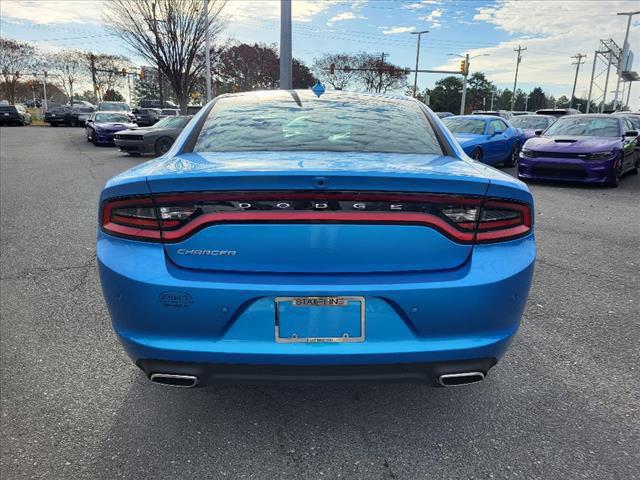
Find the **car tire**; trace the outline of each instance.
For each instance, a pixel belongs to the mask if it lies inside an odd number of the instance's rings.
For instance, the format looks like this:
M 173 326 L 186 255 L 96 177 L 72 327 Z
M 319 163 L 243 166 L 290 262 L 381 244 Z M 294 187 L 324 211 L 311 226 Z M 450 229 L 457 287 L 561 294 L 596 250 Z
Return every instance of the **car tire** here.
M 619 187 L 620 180 L 623 174 L 623 154 L 621 153 L 616 160 L 618 167 L 616 168 L 614 163 L 613 174 L 613 179 L 609 181 L 608 185 L 613 188 Z
M 631 169 L 629 173 L 633 175 L 638 175 L 638 174 L 640 170 L 640 154 L 639 154 L 634 165 L 633 169 Z
M 138 152 L 126 152 L 130 155 L 128 156 L 135 157 L 139 157 L 142 155 Z
M 72 118 L 69 123 L 71 127 L 78 127 L 78 120 L 74 118 Z
M 53 122 L 49 124 L 53 127 L 57 127 L 57 123 Z
M 91 140 L 95 147 L 96 146 L 97 148 L 98 144 L 97 136 L 95 132 L 95 131 L 92 131 Z
M 156 141 L 154 149 L 156 154 L 158 155 L 162 155 L 166 153 L 171 147 L 174 141 L 174 140 L 169 137 L 161 137 Z
M 504 166 L 510 168 L 516 166 L 520 149 L 519 143 L 515 141 L 511 151 L 511 152 L 508 158 L 503 163 Z
M 478 148 L 476 148 L 471 152 L 469 156 L 473 159 L 480 162 L 482 161 L 483 154 L 482 156 L 482 150 Z

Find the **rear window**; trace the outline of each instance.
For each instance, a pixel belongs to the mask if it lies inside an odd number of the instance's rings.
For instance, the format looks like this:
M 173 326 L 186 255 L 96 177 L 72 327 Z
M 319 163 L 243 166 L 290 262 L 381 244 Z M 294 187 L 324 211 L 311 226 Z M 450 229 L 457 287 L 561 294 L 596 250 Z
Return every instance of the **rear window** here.
M 16 107 L 14 106 L 0 105 L 0 112 L 14 112 L 16 111 Z
M 543 130 L 548 127 L 551 122 L 551 119 L 541 116 L 533 116 L 517 116 L 511 120 L 511 124 L 515 127 L 523 129 L 539 130 Z
M 100 111 L 127 111 L 129 110 L 129 106 L 125 103 L 113 102 L 104 102 L 99 104 L 98 109 Z
M 443 122 L 452 133 L 461 133 L 483 135 L 485 128 L 485 121 L 481 119 L 477 119 L 466 117 L 448 117 L 442 120 Z
M 443 153 L 434 131 L 417 103 L 403 99 L 388 97 L 328 93 L 318 98 L 310 92 L 301 92 L 293 95 L 285 90 L 220 98 L 210 112 L 199 134 L 194 148 L 196 152 L 260 151 L 322 151 L 367 152 L 421 154 L 439 154 Z

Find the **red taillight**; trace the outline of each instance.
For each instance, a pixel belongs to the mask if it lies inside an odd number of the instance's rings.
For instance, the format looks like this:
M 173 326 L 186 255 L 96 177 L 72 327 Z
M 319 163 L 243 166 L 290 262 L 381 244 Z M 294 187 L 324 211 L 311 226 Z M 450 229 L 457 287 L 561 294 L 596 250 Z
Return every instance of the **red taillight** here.
M 101 222 L 103 230 L 114 235 L 146 241 L 180 242 L 204 227 L 226 223 L 327 223 L 416 225 L 433 228 L 458 243 L 493 242 L 516 238 L 527 234 L 531 227 L 530 208 L 525 204 L 488 198 L 484 203 L 481 198 L 435 194 L 364 192 L 258 192 L 212 193 L 195 193 L 164 194 L 155 198 L 137 197 L 107 201 L 103 206 Z

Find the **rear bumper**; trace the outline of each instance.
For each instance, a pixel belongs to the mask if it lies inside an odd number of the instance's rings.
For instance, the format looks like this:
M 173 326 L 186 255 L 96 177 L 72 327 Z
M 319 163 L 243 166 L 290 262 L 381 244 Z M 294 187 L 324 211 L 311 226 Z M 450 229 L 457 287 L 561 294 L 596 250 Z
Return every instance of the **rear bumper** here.
M 534 235 L 498 245 L 476 245 L 471 259 L 454 270 L 400 274 L 327 274 L 323 275 L 289 274 L 256 274 L 189 270 L 177 267 L 168 260 L 161 245 L 115 238 L 100 232 L 97 249 L 102 286 L 116 332 L 129 355 L 142 366 L 146 360 L 216 365 L 327 366 L 451 363 L 465 360 L 498 359 L 503 355 L 518 328 L 530 287 L 535 257 Z M 333 296 L 338 295 L 363 296 L 366 300 L 366 341 L 354 343 L 276 343 L 274 336 L 274 298 L 280 296 Z
M 531 158 L 520 156 L 518 163 L 518 177 L 524 179 L 547 180 L 555 180 L 579 182 L 592 183 L 606 183 L 612 180 L 615 176 L 615 172 L 614 167 L 615 159 L 611 159 L 603 161 L 588 161 L 577 159 L 547 158 L 543 157 Z
M 136 365 L 143 370 L 147 378 L 159 373 L 197 377 L 197 385 L 202 386 L 217 383 L 291 382 L 408 382 L 425 383 L 432 386 L 440 386 L 438 380 L 441 375 L 453 374 L 463 372 L 481 372 L 486 376 L 491 368 L 498 362 L 495 358 L 481 358 L 481 359 L 451 362 L 374 364 L 360 365 L 289 365 L 221 364 L 190 363 L 141 359 Z

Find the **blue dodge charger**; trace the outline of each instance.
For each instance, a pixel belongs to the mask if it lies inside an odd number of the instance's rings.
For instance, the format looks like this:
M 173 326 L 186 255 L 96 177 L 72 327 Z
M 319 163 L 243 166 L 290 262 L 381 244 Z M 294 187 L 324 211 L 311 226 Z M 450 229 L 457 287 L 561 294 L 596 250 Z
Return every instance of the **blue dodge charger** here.
M 475 160 L 491 165 L 502 164 L 508 167 L 512 167 L 516 164 L 520 150 L 526 139 L 523 131 L 514 127 L 506 120 L 498 116 L 488 115 L 470 115 L 468 116 L 455 116 L 444 118 L 443 122 L 459 142 L 466 154 Z
M 332 92 L 316 97 L 312 92 L 279 90 L 220 96 L 207 105 L 187 126 L 166 155 L 133 168 L 110 180 L 101 194 L 97 248 L 102 286 L 115 331 L 131 358 L 152 382 L 187 387 L 222 381 L 287 380 L 410 380 L 451 387 L 481 381 L 506 350 L 519 325 L 530 287 L 535 257 L 532 195 L 523 183 L 484 164 L 470 161 L 440 120 L 422 104 L 408 97 Z

